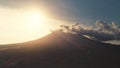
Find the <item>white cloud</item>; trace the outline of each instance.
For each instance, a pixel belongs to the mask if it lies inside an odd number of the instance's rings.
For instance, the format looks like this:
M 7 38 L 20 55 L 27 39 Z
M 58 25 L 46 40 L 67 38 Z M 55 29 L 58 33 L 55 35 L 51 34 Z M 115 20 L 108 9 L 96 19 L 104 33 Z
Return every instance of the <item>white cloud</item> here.
M 68 26 L 67 25 L 67 31 L 68 29 L 70 33 L 71 30 L 71 32 L 75 32 L 80 35 L 86 35 L 97 40 L 101 41 L 116 40 L 120 40 L 120 29 L 119 25 L 116 25 L 116 24 L 112 22 L 111 24 L 108 24 L 103 21 L 97 21 L 96 24 L 96 28 L 94 28 L 91 26 L 87 26 L 83 24 L 78 24 L 80 23 L 74 24 L 73 23 L 72 28 Z M 65 28 L 66 30 L 66 27 L 64 27 Z
M 120 45 L 120 40 L 112 40 L 110 41 L 106 41 L 103 43 L 108 43 L 118 45 Z

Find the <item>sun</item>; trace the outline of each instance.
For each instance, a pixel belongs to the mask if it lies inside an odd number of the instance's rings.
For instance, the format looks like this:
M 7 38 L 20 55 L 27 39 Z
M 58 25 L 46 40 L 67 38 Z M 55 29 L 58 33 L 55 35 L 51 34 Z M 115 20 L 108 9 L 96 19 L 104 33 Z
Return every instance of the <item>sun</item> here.
M 45 17 L 45 16 L 42 12 L 35 10 L 33 11 L 29 11 L 26 16 L 27 16 L 26 19 L 27 17 L 27 21 L 29 25 L 34 27 L 35 26 L 40 25 L 44 25 L 44 24 L 47 19 L 47 17 Z
M 47 22 L 49 19 L 47 15 L 45 15 L 45 13 L 38 10 L 30 10 L 25 14 L 26 16 L 25 15 L 26 19 L 25 17 L 27 27 L 30 27 L 28 28 L 32 30 L 35 29 L 37 30 L 39 28 L 40 29 L 44 29 L 43 32 L 46 28 L 47 29 L 49 23 Z
M 32 34 L 36 34 L 40 36 L 44 36 L 49 33 L 50 33 L 50 31 L 51 27 L 49 22 L 49 18 L 45 13 L 40 11 L 41 10 L 30 10 L 26 12 L 25 14 L 25 18 L 24 22 L 25 20 L 25 25 L 28 32 Z

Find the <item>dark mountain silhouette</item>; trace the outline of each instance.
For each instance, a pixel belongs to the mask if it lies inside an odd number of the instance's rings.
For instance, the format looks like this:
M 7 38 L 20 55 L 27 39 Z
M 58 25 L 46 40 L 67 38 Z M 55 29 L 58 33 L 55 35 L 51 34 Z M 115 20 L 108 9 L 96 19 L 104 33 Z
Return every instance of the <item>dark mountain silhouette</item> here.
M 120 46 L 118 46 L 110 44 L 102 43 L 98 41 L 92 40 L 85 37 L 79 35 L 75 35 L 61 32 L 57 31 L 56 31 L 47 36 L 40 39 L 28 42 L 22 43 L 14 44 L 3 46 L 1 47 L 0 52 L 0 68 L 120 68 Z

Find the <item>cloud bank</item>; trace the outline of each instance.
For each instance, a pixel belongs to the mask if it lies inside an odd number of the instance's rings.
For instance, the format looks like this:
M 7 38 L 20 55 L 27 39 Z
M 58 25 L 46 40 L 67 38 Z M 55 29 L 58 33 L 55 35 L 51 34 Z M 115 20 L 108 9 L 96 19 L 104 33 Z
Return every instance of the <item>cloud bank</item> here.
M 61 27 L 62 31 L 66 32 L 73 33 L 85 36 L 89 37 L 89 38 L 101 41 L 117 40 L 120 40 L 120 26 L 116 24 L 113 22 L 110 24 L 106 23 L 103 21 L 97 21 L 95 25 L 94 26 L 96 27 L 90 26 L 85 26 L 87 25 L 77 23 L 70 26 L 66 25 L 61 25 L 62 29 Z
M 0 0 L 0 6 L 11 8 L 20 8 L 25 6 L 32 5 L 32 4 L 41 6 L 42 2 L 43 3 L 47 1 L 39 0 Z

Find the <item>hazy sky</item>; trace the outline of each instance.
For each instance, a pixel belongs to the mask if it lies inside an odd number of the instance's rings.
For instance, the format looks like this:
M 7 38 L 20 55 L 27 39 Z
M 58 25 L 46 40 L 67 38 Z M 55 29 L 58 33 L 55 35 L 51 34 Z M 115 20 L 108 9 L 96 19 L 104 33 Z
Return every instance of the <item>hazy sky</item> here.
M 11 7 L 17 8 L 21 6 L 25 6 L 29 4 L 38 4 L 40 8 L 41 7 L 43 7 L 45 8 L 41 10 L 48 10 L 48 14 L 49 12 L 52 16 L 52 17 L 60 19 L 68 20 L 73 21 L 79 21 L 84 23 L 88 22 L 92 23 L 93 21 L 93 23 L 97 21 L 95 20 L 104 20 L 108 22 L 115 21 L 117 23 L 119 23 L 120 21 L 119 19 L 120 15 L 120 7 L 119 9 L 120 5 L 120 1 L 118 0 L 0 0 L 0 3 L 2 6 Z
M 49 27 L 54 26 L 61 22 L 62 20 L 63 24 L 65 21 L 76 22 L 78 22 L 88 24 L 93 24 L 98 20 L 104 20 L 107 22 L 111 22 L 113 21 L 117 23 L 118 24 L 120 24 L 120 4 L 120 0 L 0 0 L 0 35 L 1 41 L 0 39 L 0 44 L 3 43 L 7 43 L 20 42 L 34 39 L 41 36 L 38 35 L 42 35 L 46 32 L 48 32 L 49 31 L 45 31 L 49 29 L 48 26 L 48 24 L 46 27 L 42 26 L 46 24 L 42 24 L 41 26 L 37 26 L 37 27 L 35 25 L 30 27 L 26 26 L 27 25 L 31 23 L 26 23 L 27 20 L 24 20 L 27 15 L 29 16 L 29 14 L 26 14 L 32 11 L 34 11 L 34 7 L 36 12 L 37 11 L 36 9 L 38 9 L 40 11 L 44 12 L 44 14 L 42 13 L 40 14 L 46 15 L 50 18 L 54 19 L 54 21 L 52 20 L 51 22 L 53 23 L 46 23 L 51 25 Z M 33 13 L 34 15 L 32 16 L 35 16 L 35 13 Z M 36 27 L 36 28 L 33 29 L 33 27 Z M 40 27 L 38 31 L 38 27 Z M 46 29 L 47 27 L 48 29 Z M 37 16 L 37 13 L 36 14 Z

